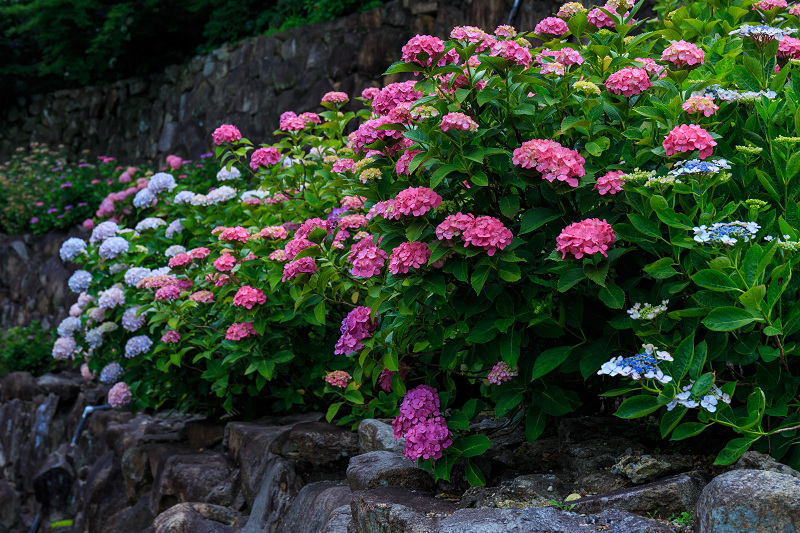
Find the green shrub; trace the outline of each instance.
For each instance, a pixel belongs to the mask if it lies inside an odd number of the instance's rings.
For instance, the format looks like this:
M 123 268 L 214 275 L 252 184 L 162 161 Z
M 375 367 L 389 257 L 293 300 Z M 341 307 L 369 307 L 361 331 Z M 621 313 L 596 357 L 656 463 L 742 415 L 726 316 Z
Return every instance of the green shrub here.
M 55 330 L 42 328 L 40 321 L 33 321 L 29 326 L 23 327 L 17 326 L 6 331 L 0 335 L 0 376 L 13 372 L 26 371 L 38 376 L 55 369 L 56 363 L 52 357 L 51 352 L 53 342 L 57 336 Z

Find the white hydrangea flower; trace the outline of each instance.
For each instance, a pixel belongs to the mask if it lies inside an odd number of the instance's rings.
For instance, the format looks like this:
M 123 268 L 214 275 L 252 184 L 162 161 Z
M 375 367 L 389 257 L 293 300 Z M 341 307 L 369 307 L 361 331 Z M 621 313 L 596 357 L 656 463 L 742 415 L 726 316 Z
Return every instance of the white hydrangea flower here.
M 174 238 L 176 235 L 180 235 L 184 229 L 184 227 L 181 222 L 186 219 L 180 218 L 171 222 L 168 226 L 165 232 L 166 238 L 170 239 Z
M 156 217 L 147 217 L 139 222 L 135 228 L 136 233 L 141 233 L 145 231 L 152 230 L 156 229 L 167 224 L 164 220 Z
M 70 337 L 81 327 L 81 323 L 80 319 L 76 317 L 70 316 L 61 321 L 61 322 L 57 328 L 57 331 L 60 337 Z
M 91 285 L 92 279 L 92 275 L 88 272 L 84 270 L 78 270 L 68 279 L 68 285 L 71 291 L 75 293 L 79 293 L 85 291 Z
M 97 225 L 94 229 L 90 238 L 90 244 L 93 244 L 104 241 L 109 238 L 114 237 L 120 230 L 119 226 L 114 221 L 106 221 Z
M 190 191 L 181 191 L 176 194 L 174 198 L 174 204 L 178 204 L 178 205 L 191 203 L 193 199 L 197 196 L 194 192 Z
M 74 357 L 74 354 L 77 349 L 77 345 L 73 337 L 69 336 L 64 336 L 57 339 L 54 344 L 52 351 L 53 358 L 60 360 L 66 360 Z
M 196 194 L 198 195 L 193 196 L 191 200 L 190 201 L 191 205 L 196 206 L 201 206 L 208 205 L 208 200 L 206 196 L 201 194 Z
M 164 172 L 159 172 L 152 176 L 148 184 L 148 190 L 157 195 L 164 191 L 172 191 L 177 185 L 177 184 L 173 176 Z
M 98 302 L 99 307 L 109 309 L 126 304 L 125 303 L 125 298 L 124 293 L 119 287 L 112 287 L 108 289 L 100 292 L 100 296 Z
M 129 250 L 129 244 L 127 240 L 121 237 L 111 237 L 103 242 L 98 251 L 100 257 L 106 260 L 115 258 Z
M 82 239 L 73 237 L 66 240 L 62 245 L 59 252 L 62 261 L 72 261 L 86 251 L 86 242 Z
M 135 208 L 141 209 L 151 207 L 156 197 L 150 189 L 141 189 L 135 196 L 133 200 L 133 204 Z
M 186 253 L 186 248 L 180 245 L 173 245 L 167 248 L 164 255 L 167 257 L 173 257 L 181 253 Z
M 256 197 L 262 200 L 269 196 L 269 192 L 258 189 L 256 190 L 250 190 L 243 192 L 240 196 L 240 200 L 244 201 L 245 200 L 251 197 Z
M 144 335 L 139 335 L 128 340 L 125 350 L 125 357 L 132 358 L 143 353 L 145 353 L 150 349 L 152 342 L 150 338 Z
M 228 186 L 222 186 L 212 191 L 206 196 L 208 204 L 218 204 L 225 201 L 232 199 L 236 197 L 236 190 Z
M 132 267 L 125 273 L 124 280 L 127 285 L 131 287 L 136 287 L 142 279 L 150 275 L 150 269 L 143 267 Z
M 224 166 L 217 174 L 216 177 L 218 181 L 228 181 L 237 179 L 241 176 L 241 172 L 237 168 L 232 166 L 229 172 Z

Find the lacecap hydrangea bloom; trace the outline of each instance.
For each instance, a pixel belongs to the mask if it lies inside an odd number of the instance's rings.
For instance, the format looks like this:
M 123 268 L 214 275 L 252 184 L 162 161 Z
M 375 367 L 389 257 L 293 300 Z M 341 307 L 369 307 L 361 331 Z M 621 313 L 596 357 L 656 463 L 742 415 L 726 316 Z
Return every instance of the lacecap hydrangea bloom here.
M 118 382 L 108 391 L 108 403 L 114 408 L 121 408 L 130 403 L 132 399 L 132 395 L 128 385 L 123 382 Z
M 518 366 L 515 366 L 513 371 L 505 361 L 501 361 L 495 364 L 487 376 L 487 380 L 492 384 L 497 384 L 497 385 L 510 380 L 519 375 L 519 371 Z
M 625 67 L 616 72 L 612 73 L 606 80 L 605 85 L 609 92 L 627 97 L 629 97 L 643 93 L 652 85 L 649 74 L 644 68 L 632 67 Z
M 62 245 L 58 253 L 63 261 L 72 261 L 86 251 L 86 242 L 82 239 L 73 237 L 66 240 Z
M 666 407 L 668 411 L 673 410 L 677 405 L 681 405 L 687 408 L 695 408 L 700 407 L 705 410 L 712 413 L 716 411 L 718 403 L 721 401 L 725 404 L 730 404 L 731 400 L 730 396 L 722 391 L 716 384 L 712 384 L 710 389 L 706 393 L 701 396 L 692 395 L 691 391 L 695 382 L 693 379 L 688 384 L 682 387 L 682 392 L 678 393 L 675 397 Z
M 152 342 L 150 338 L 145 335 L 140 335 L 131 338 L 127 341 L 125 349 L 125 357 L 130 359 L 146 352 L 150 349 Z
M 679 152 L 690 152 L 695 150 L 699 151 L 698 158 L 704 159 L 712 155 L 713 149 L 717 144 L 708 132 L 700 126 L 695 124 L 684 124 L 673 128 L 662 143 L 668 157 Z
M 574 188 L 578 186 L 578 178 L 585 175 L 585 160 L 578 152 L 564 147 L 555 141 L 539 139 L 534 139 L 523 143 L 520 147 L 514 150 L 512 160 L 514 164 L 526 168 L 533 168 L 542 173 L 543 178 L 551 182 L 555 180 L 563 181 Z
M 119 381 L 122 375 L 123 370 L 120 364 L 115 362 L 112 362 L 104 367 L 101 371 L 99 381 L 104 384 L 113 384 Z
M 340 330 L 342 334 L 335 347 L 334 353 L 338 355 L 348 355 L 362 348 L 364 339 L 371 337 L 376 326 L 370 318 L 371 308 L 364 306 L 359 306 L 350 311 L 343 321 Z
M 581 258 L 585 255 L 591 255 L 599 252 L 606 256 L 609 245 L 617 238 L 610 224 L 604 219 L 590 218 L 567 226 L 557 238 L 557 251 L 562 252 L 562 258 L 566 258 L 568 254 L 577 259 Z
M 737 243 L 740 238 L 746 243 L 753 238 L 761 228 L 756 222 L 733 221 L 725 223 L 715 223 L 710 226 L 703 225 L 693 228 L 694 234 L 694 240 L 701 243 L 716 243 L 728 245 L 732 245 Z
M 238 128 L 232 125 L 224 125 L 219 126 L 213 133 L 212 138 L 216 145 L 221 145 L 224 143 L 233 143 L 243 138 Z
M 68 286 L 73 293 L 79 293 L 88 289 L 92 282 L 92 275 L 88 272 L 84 270 L 78 270 L 68 279 Z
M 394 248 L 389 258 L 389 265 L 388 269 L 392 274 L 407 273 L 410 268 L 419 268 L 427 263 L 431 255 L 431 251 L 425 243 L 417 242 L 405 242 Z
M 658 367 L 661 361 L 673 361 L 672 355 L 665 351 L 657 350 L 655 346 L 651 344 L 644 344 L 640 353 L 633 356 L 627 357 L 618 356 L 603 364 L 597 375 L 607 375 L 612 376 L 621 375 L 636 381 L 643 379 L 653 379 L 662 383 L 667 383 L 672 381 L 672 377 L 664 374 L 662 370 Z
M 334 387 L 342 388 L 346 388 L 348 384 L 352 377 L 348 372 L 341 370 L 337 370 L 332 372 L 327 373 L 324 379 L 326 383 L 327 383 Z
M 634 306 L 626 311 L 631 318 L 635 320 L 654 320 L 659 315 L 667 310 L 668 299 L 664 299 L 660 305 L 655 306 L 648 303 L 643 304 L 638 302 L 634 304 Z

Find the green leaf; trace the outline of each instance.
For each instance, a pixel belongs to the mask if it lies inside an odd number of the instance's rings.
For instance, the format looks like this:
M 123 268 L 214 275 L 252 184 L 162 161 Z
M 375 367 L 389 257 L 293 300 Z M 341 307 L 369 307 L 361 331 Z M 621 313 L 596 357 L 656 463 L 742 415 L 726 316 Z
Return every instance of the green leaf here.
M 664 257 L 646 266 L 642 269 L 649 275 L 656 279 L 667 279 L 679 273 L 672 265 L 674 265 L 674 260 L 668 257 Z
M 472 276 L 471 283 L 474 290 L 479 295 L 483 287 L 488 278 L 491 269 L 489 265 L 479 265 L 474 271 Z
M 356 404 L 361 405 L 365 402 L 363 396 L 360 391 L 354 390 L 347 390 L 344 394 L 344 398 Z
M 735 282 L 729 276 L 718 270 L 710 269 L 706 269 L 698 272 L 692 276 L 692 280 L 701 287 L 719 292 L 732 291 L 739 291 L 739 289 Z
M 472 486 L 485 486 L 485 479 L 480 469 L 470 461 L 467 461 L 465 465 L 465 476 L 468 482 Z
M 695 422 L 689 422 L 678 425 L 674 430 L 672 434 L 671 440 L 675 441 L 682 440 L 695 436 L 702 432 L 709 425 Z
M 521 271 L 519 266 L 515 263 L 510 263 L 502 261 L 498 265 L 498 273 L 499 277 L 505 281 L 510 282 L 515 282 L 521 279 Z
M 340 408 L 344 402 L 338 402 L 333 404 L 329 407 L 326 415 L 326 419 L 328 423 L 332 423 L 331 422 L 338 412 Z
M 531 208 L 524 213 L 521 223 L 520 235 L 528 233 L 537 229 L 548 222 L 559 218 L 558 213 L 551 209 L 547 208 Z
M 720 307 L 712 310 L 709 314 L 702 322 L 707 328 L 713 331 L 731 331 L 740 328 L 753 322 L 756 320 L 749 312 L 743 309 L 734 307 Z
M 691 389 L 691 395 L 694 397 L 702 396 L 710 389 L 714 382 L 714 374 L 710 373 L 706 373 L 701 376 L 696 380 Z
M 482 344 L 491 341 L 497 335 L 498 331 L 496 327 L 494 318 L 484 318 L 472 327 L 467 338 L 467 341 L 477 344 Z
M 516 216 L 520 208 L 520 204 L 519 197 L 515 195 L 508 195 L 502 197 L 499 202 L 500 209 L 504 216 L 510 219 L 514 219 Z
M 736 461 L 758 440 L 759 436 L 755 436 L 743 437 L 732 439 L 718 455 L 714 463 L 716 465 L 729 465 Z
M 384 76 L 396 73 L 413 72 L 419 72 L 425 69 L 423 66 L 416 63 L 407 63 L 400 61 L 394 63 L 384 72 Z
M 447 421 L 447 426 L 452 430 L 463 431 L 467 431 L 469 428 L 469 420 L 467 416 L 461 411 L 455 409 Z
M 621 288 L 614 284 L 609 284 L 599 290 L 599 298 L 609 307 L 613 309 L 620 309 L 624 308 L 625 302 L 625 294 Z
M 430 187 L 434 188 L 439 185 L 444 178 L 449 174 L 453 172 L 462 168 L 458 165 L 448 164 L 450 165 L 445 165 L 439 168 L 431 175 L 430 182 Z
M 623 402 L 615 413 L 615 416 L 626 419 L 630 419 L 642 417 L 655 411 L 661 406 L 656 396 L 648 395 L 640 395 L 629 398 Z
M 488 450 L 491 445 L 491 440 L 484 435 L 472 435 L 462 439 L 459 443 L 459 448 L 461 451 L 461 456 L 467 458 L 474 457 L 482 454 Z
M 609 269 L 609 265 L 608 261 L 603 261 L 598 265 L 596 266 L 590 263 L 585 264 L 583 268 L 584 275 L 595 283 L 601 286 L 605 286 L 605 279 Z
M 675 407 L 672 411 L 665 411 L 660 422 L 660 430 L 662 438 L 666 438 L 682 419 L 689 410 L 685 407 L 681 405 Z
M 672 370 L 672 376 L 676 383 L 682 380 L 689 370 L 694 356 L 694 338 L 695 334 L 693 331 L 689 336 L 684 339 L 678 346 L 673 355 Z
M 498 396 L 495 407 L 495 416 L 498 418 L 504 416 L 509 412 L 516 408 L 523 400 L 523 394 L 518 390 L 510 390 L 512 391 L 507 391 Z
M 661 238 L 661 231 L 658 224 L 643 216 L 637 213 L 630 213 L 628 217 L 635 229 L 644 234 L 651 237 L 657 238 Z
M 525 431 L 526 439 L 531 442 L 535 441 L 544 431 L 546 427 L 546 423 L 547 415 L 539 409 L 532 407 L 530 407 L 526 415 L 526 429 Z
M 584 271 L 580 268 L 576 267 L 563 273 L 559 279 L 557 286 L 558 292 L 565 292 L 580 281 L 585 278 Z
M 572 350 L 572 346 L 564 346 L 553 348 L 543 351 L 536 359 L 532 372 L 531 381 L 538 379 L 547 374 L 562 364 L 570 354 Z
M 383 363 L 385 368 L 390 371 L 399 371 L 399 364 L 397 352 L 392 350 L 384 355 L 383 359 Z

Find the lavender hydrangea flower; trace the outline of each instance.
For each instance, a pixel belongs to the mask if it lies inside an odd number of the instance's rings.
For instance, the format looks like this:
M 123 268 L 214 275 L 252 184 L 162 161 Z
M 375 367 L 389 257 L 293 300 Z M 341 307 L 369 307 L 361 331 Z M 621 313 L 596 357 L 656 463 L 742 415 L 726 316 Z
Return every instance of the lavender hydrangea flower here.
M 135 196 L 133 200 L 133 206 L 139 209 L 147 208 L 152 206 L 153 202 L 156 198 L 153 192 L 149 189 L 141 189 Z
M 181 222 L 186 219 L 180 218 L 171 222 L 168 226 L 165 232 L 166 238 L 170 239 L 174 238 L 176 235 L 180 235 L 184 229 L 184 227 Z
M 62 245 L 59 252 L 62 261 L 72 261 L 86 251 L 86 242 L 82 239 L 72 237 L 66 240 Z
M 136 233 L 141 233 L 145 231 L 152 230 L 156 229 L 167 224 L 163 219 L 155 217 L 147 217 L 139 222 L 135 228 Z
M 164 191 L 172 191 L 177 185 L 175 179 L 171 174 L 160 172 L 155 174 L 151 177 L 147 188 L 153 195 L 157 195 Z
M 73 335 L 81 326 L 81 321 L 79 318 L 70 316 L 61 321 L 61 322 L 57 328 L 57 331 L 60 337 L 69 337 Z
M 127 285 L 131 287 L 136 287 L 142 279 L 150 275 L 150 269 L 143 267 L 132 267 L 126 272 L 124 276 L 124 280 Z
M 102 243 L 98 251 L 100 257 L 106 260 L 115 258 L 128 251 L 130 246 L 127 240 L 121 237 L 111 237 Z
M 146 323 L 146 315 L 144 314 L 137 316 L 140 306 L 134 306 L 129 308 L 123 313 L 122 320 L 123 328 L 130 332 L 134 332 L 141 328 Z
M 145 353 L 150 349 L 152 342 L 150 338 L 144 335 L 140 335 L 131 338 L 128 341 L 125 348 L 125 357 L 132 358 L 143 353 Z
M 73 293 L 79 293 L 88 289 L 92 281 L 92 275 L 88 272 L 84 270 L 78 270 L 68 279 L 68 286 Z
M 90 238 L 90 244 L 94 244 L 98 242 L 102 242 L 109 238 L 113 237 L 118 234 L 120 227 L 114 222 L 108 220 L 97 225 L 94 229 Z
M 100 374 L 99 381 L 104 384 L 113 384 L 120 380 L 121 375 L 122 377 L 123 369 L 119 363 L 114 362 L 107 365 L 102 369 Z

